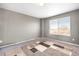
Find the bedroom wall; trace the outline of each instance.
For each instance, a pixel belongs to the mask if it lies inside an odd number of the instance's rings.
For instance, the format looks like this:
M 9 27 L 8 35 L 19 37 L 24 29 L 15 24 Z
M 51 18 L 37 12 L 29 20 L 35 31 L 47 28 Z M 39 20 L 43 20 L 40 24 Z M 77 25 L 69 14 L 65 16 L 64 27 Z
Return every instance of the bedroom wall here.
M 40 19 L 39 19 L 29 16 L 15 12 L 7 10 L 0 8 L 0 40 L 4 41 L 2 42 L 4 43 L 0 43 L 0 45 L 10 44 L 23 41 L 26 40 L 27 40 L 41 36 L 40 35 Z
M 51 38 L 57 40 L 69 42 L 77 44 L 79 44 L 79 10 L 74 10 L 76 11 L 70 11 L 72 12 L 65 13 L 55 16 L 43 19 L 41 19 L 45 21 L 43 23 L 45 24 L 43 25 L 44 31 L 44 37 Z M 66 17 L 66 16 L 70 16 L 70 19 L 71 23 L 70 21 L 71 25 L 71 36 L 70 37 L 58 35 L 50 35 L 48 29 L 49 31 L 49 22 L 48 24 L 49 20 L 53 20 L 57 18 Z M 74 37 L 75 40 L 73 40 Z

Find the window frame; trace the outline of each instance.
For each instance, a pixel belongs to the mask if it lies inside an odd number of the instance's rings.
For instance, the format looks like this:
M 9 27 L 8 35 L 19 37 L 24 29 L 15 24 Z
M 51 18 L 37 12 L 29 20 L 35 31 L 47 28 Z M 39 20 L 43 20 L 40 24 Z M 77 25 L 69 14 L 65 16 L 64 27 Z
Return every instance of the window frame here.
M 49 30 L 48 28 L 48 33 L 49 35 L 53 35 L 57 36 L 55 35 L 60 36 L 65 36 L 69 37 L 71 36 L 71 17 L 69 16 L 65 16 L 65 17 L 69 17 L 69 19 L 70 23 L 69 21 L 70 29 L 69 27 L 70 32 L 69 36 L 68 35 L 58 34 L 50 34 L 50 29 L 51 31 L 50 26 L 50 21 L 52 20 L 49 20 L 48 23 L 49 27 L 48 25 Z M 54 20 L 59 20 L 64 18 L 64 17 L 60 17 L 60 18 L 51 19 Z M 58 24 L 58 26 L 59 26 L 59 25 Z

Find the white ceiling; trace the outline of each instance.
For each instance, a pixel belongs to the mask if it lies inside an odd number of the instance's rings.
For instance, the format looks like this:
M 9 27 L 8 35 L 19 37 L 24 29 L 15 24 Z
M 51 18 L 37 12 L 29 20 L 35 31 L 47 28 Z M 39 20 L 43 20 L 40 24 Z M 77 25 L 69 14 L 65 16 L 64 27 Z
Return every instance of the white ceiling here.
M 63 13 L 68 12 L 74 10 L 79 9 L 79 4 L 77 3 L 45 3 L 44 6 L 39 6 L 38 4 L 32 3 L 2 3 L 4 4 L 0 4 L 0 7 L 10 10 L 24 14 L 32 16 L 38 18 L 43 18 L 57 15 Z

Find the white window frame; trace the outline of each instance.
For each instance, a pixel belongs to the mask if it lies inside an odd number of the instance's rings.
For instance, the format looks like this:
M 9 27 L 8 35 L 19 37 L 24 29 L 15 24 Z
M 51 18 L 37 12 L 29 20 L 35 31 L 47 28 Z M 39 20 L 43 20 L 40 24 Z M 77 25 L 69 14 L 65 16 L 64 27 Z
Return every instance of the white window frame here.
M 68 27 L 69 27 L 69 35 L 65 35 L 65 34 L 56 34 L 54 33 L 54 34 L 52 34 L 50 32 L 51 30 L 50 27 L 51 26 L 50 23 L 51 21 L 58 21 L 62 19 L 65 19 L 65 17 L 57 18 L 57 19 L 49 20 L 49 33 L 50 35 L 62 35 L 62 36 L 71 36 L 71 29 L 70 29 L 71 26 L 70 26 L 70 16 L 65 16 L 69 18 L 69 26 Z M 59 23 L 57 25 L 58 26 L 58 29 L 59 29 Z M 58 31 L 59 31 L 59 30 Z

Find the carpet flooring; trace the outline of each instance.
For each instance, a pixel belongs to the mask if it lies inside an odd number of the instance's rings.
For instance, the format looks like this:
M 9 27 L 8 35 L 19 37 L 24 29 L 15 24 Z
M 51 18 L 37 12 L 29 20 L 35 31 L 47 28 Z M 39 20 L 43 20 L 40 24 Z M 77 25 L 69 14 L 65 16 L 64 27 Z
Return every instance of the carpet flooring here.
M 41 39 L 30 40 L 32 41 L 25 42 L 21 44 L 16 45 L 7 47 L 6 48 L 2 48 L 0 51 L 0 56 L 79 56 L 79 51 L 78 53 L 79 49 L 79 46 L 77 46 L 65 43 L 54 40 L 47 39 L 43 39 L 39 38 Z M 21 46 L 20 47 L 20 45 L 21 45 Z M 15 46 L 16 46 L 16 47 L 15 48 Z

